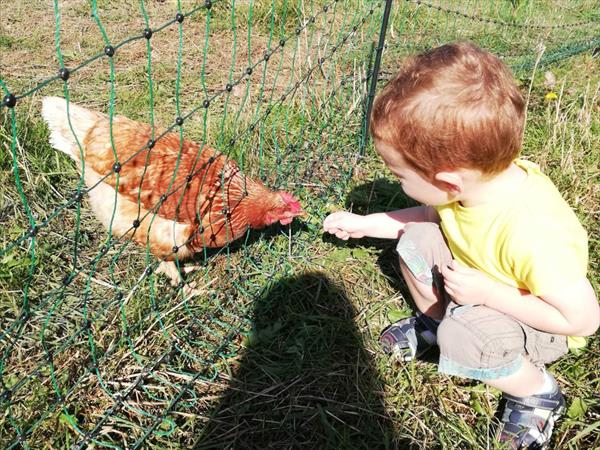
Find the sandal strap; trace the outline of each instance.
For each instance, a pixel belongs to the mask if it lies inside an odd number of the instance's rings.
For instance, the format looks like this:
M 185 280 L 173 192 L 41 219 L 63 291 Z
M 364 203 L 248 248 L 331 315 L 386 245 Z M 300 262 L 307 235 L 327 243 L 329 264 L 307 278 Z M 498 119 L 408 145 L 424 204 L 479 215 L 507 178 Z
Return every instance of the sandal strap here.
M 525 426 L 530 426 L 533 424 L 538 425 L 542 422 L 545 422 L 552 413 L 552 410 L 512 410 L 507 407 L 504 412 L 502 420 L 505 424 L 505 429 L 514 428 L 521 429 Z
M 519 397 L 504 393 L 503 396 L 507 401 L 507 407 L 512 403 L 519 409 L 523 409 L 523 407 L 551 410 L 557 409 L 559 407 L 564 404 L 564 400 L 561 394 L 555 379 L 547 372 L 545 373 L 551 378 L 554 388 L 551 392 L 544 394 L 534 395 L 526 397 Z M 521 404 L 521 407 L 517 406 Z
M 439 326 L 440 322 L 435 320 L 424 314 L 420 313 L 418 313 L 415 318 L 420 322 L 430 331 L 435 334 L 437 333 L 437 330 Z
M 380 337 L 380 341 L 385 352 L 394 354 L 404 361 L 408 361 L 421 354 L 437 343 L 436 335 L 438 324 L 433 320 L 424 315 L 419 315 L 400 320 L 387 328 Z
M 550 399 L 542 398 L 534 396 L 526 397 L 516 397 L 505 394 L 504 395 L 508 402 L 511 402 L 531 408 L 537 408 L 541 409 L 552 410 L 560 406 L 560 400 L 556 399 Z
M 505 408 L 501 419 L 502 427 L 499 439 L 503 442 L 512 442 L 514 448 L 542 449 L 549 442 L 554 426 L 555 421 L 560 417 L 565 407 L 564 399 L 558 386 L 553 378 L 555 386 L 552 392 L 525 397 L 518 397 L 507 394 L 502 394 L 506 401 Z

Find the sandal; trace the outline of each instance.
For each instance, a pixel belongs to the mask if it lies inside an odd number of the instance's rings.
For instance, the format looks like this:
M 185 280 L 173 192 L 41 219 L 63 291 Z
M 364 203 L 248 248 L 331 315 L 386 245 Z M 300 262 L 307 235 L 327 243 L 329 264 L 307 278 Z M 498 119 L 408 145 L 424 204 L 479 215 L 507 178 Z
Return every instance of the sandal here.
M 506 394 L 502 395 L 506 400 L 505 407 L 502 418 L 502 427 L 499 438 L 500 442 L 509 443 L 509 448 L 513 450 L 528 449 L 537 450 L 544 449 L 549 442 L 554 426 L 555 421 L 561 416 L 565 408 L 565 400 L 554 378 L 551 377 L 555 387 L 550 393 L 534 395 L 527 397 L 517 397 Z
M 420 315 L 403 319 L 391 325 L 383 331 L 379 339 L 383 351 L 387 354 L 400 361 L 409 361 L 423 354 L 432 347 L 437 344 L 436 334 L 439 323 L 425 315 L 421 314 Z

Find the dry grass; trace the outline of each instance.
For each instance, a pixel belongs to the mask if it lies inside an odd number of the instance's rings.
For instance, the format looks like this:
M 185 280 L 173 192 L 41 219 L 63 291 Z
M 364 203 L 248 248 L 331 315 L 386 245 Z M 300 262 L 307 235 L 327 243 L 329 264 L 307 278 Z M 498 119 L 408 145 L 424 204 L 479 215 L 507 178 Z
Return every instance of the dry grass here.
M 365 213 L 410 205 L 379 160 L 370 154 L 357 165 L 366 61 L 378 29 L 379 9 L 321 69 L 314 65 L 368 10 L 363 2 L 345 1 L 295 37 L 295 23 L 319 12 L 323 3 L 274 1 L 273 49 L 282 33 L 293 37 L 250 77 L 213 101 L 205 117 L 203 109 L 185 124 L 185 135 L 228 151 L 252 173 L 299 194 L 310 216 L 288 229 L 275 228 L 254 234 L 226 249 L 197 257 L 203 268 L 192 277 L 207 287 L 205 296 L 186 299 L 159 276 L 141 277 L 146 267 L 157 262 L 143 248 L 120 241 L 103 257 L 97 252 L 108 237 L 84 201 L 82 207 L 69 206 L 38 233 L 33 251 L 28 239 L 0 257 L 0 330 L 12 336 L 0 342 L 0 395 L 9 387 L 12 395 L 0 418 L 0 443 L 15 449 L 17 435 L 32 430 L 26 441 L 31 448 L 71 448 L 91 432 L 97 447 L 184 448 L 495 448 L 492 433 L 498 393 L 481 384 L 437 374 L 433 356 L 404 366 L 391 366 L 377 349 L 377 336 L 389 322 L 411 312 L 390 243 L 370 239 L 346 244 L 321 235 L 321 220 L 331 209 L 346 208 Z M 589 230 L 599 229 L 598 177 L 600 137 L 598 58 L 585 54 L 538 71 L 533 81 L 525 154 L 542 165 Z M 184 20 L 180 96 L 176 92 L 179 31 L 174 25 L 152 36 L 152 66 L 155 123 L 165 126 L 173 122 L 176 98 L 187 112 L 242 74 L 250 61 L 259 61 L 270 44 L 271 2 L 253 2 L 250 41 L 247 34 L 251 2 L 237 1 L 235 11 L 236 35 L 233 39 L 231 8 L 220 1 L 213 5 L 208 45 L 204 10 Z M 39 117 L 39 96 L 63 93 L 61 84 L 56 82 L 18 103 L 15 153 L 25 195 L 33 217 L 40 221 L 66 202 L 79 180 L 73 165 L 48 147 L 46 130 Z M 54 43 L 54 18 L 50 2 L 11 2 L 0 25 L 0 78 L 13 92 L 24 92 L 57 71 L 58 65 Z M 503 30 L 405 3 L 396 7 L 383 68 L 385 74 L 393 73 L 398 59 L 408 51 L 449 38 L 470 37 L 508 56 L 532 49 L 539 34 L 521 40 L 520 30 Z M 569 399 L 569 415 L 558 425 L 555 448 L 593 448 L 600 445 L 595 429 L 600 421 L 596 369 L 600 351 L 597 337 L 582 355 L 572 354 L 552 366 Z M 115 59 L 115 112 L 150 121 L 146 41 L 139 40 L 119 48 Z M 0 111 L 0 220 L 3 247 L 12 244 L 29 226 L 12 170 L 10 115 Z M 61 6 L 61 46 L 67 67 L 74 67 L 104 46 L 87 1 L 64 1 Z M 105 57 L 76 72 L 68 82 L 72 101 L 107 111 L 111 85 Z M 145 28 L 139 2 L 98 1 L 99 15 L 113 44 Z M 566 22 L 595 17 L 589 3 L 580 2 L 578 10 L 548 2 L 520 2 L 514 20 L 541 22 L 546 10 L 555 9 L 558 20 Z M 144 2 L 153 28 L 175 15 L 176 1 Z M 590 240 L 590 274 L 598 290 L 600 246 L 593 233 Z M 551 45 L 574 40 L 587 29 L 550 34 Z M 504 15 L 505 2 L 496 2 L 499 9 L 480 7 L 478 15 Z M 543 99 L 550 89 L 560 94 L 556 102 Z M 557 81 L 551 86 L 543 75 L 549 68 Z M 23 321 L 25 285 L 30 315 Z M 228 139 L 241 133 L 238 144 L 229 149 Z M 202 2 L 181 2 L 186 12 Z M 81 271 L 64 286 L 75 264 Z M 274 113 L 261 117 L 269 103 Z M 289 90 L 291 94 L 278 104 L 278 97 Z M 258 120 L 255 132 L 246 128 Z M 528 73 L 520 81 L 528 87 Z

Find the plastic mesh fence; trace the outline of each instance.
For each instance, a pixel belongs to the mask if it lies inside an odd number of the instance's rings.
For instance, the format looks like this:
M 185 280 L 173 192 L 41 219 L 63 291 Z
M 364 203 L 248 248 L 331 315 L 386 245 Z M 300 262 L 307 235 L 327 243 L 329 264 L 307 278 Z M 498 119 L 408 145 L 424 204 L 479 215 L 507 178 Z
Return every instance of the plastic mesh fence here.
M 520 74 L 528 74 L 535 65 L 551 64 L 571 55 L 600 47 L 600 11 L 593 1 L 555 2 L 396 1 L 393 5 L 384 48 L 377 48 L 386 1 L 293 1 L 117 2 L 94 0 L 87 2 L 54 2 L 52 9 L 42 2 L 8 2 L 0 35 L 0 85 L 4 99 L 0 109 L 0 147 L 3 193 L 0 205 L 0 224 L 3 228 L 0 255 L 0 445 L 4 448 L 42 448 L 47 441 L 56 448 L 85 448 L 90 445 L 112 448 L 189 448 L 203 422 L 191 427 L 189 421 L 207 414 L 215 400 L 213 380 L 235 368 L 238 351 L 251 331 L 253 303 L 282 276 L 310 269 L 311 242 L 320 238 L 320 226 L 327 204 L 341 199 L 366 142 L 365 111 L 375 55 L 383 50 L 380 82 L 392 75 L 401 56 L 453 40 L 470 39 L 502 56 Z M 60 95 L 70 102 L 106 112 L 112 120 L 118 113 L 151 125 L 157 142 L 168 132 L 210 146 L 238 162 L 244 172 L 273 188 L 286 189 L 298 196 L 310 216 L 288 227 L 252 232 L 228 246 L 196 254 L 197 271 L 190 277 L 204 292 L 191 298 L 153 272 L 160 261 L 146 248 L 104 230 L 87 204 L 86 195 L 103 181 L 87 187 L 71 161 L 48 146 L 48 132 L 39 115 L 41 95 Z M 19 45 L 25 30 L 33 32 L 35 49 Z M 165 196 L 175 195 L 182 187 L 172 183 Z

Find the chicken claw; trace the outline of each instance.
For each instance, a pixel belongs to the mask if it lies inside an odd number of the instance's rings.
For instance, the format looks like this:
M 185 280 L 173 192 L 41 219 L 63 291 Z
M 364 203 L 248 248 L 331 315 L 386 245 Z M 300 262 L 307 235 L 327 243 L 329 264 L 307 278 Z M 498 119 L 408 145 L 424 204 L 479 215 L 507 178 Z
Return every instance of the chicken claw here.
M 205 292 L 205 286 L 197 289 L 198 283 L 194 281 L 189 283 L 184 281 L 179 269 L 174 261 L 162 261 L 155 271 L 155 274 L 165 274 L 170 280 L 170 284 L 174 287 L 178 286 L 179 283 L 183 281 L 185 283 L 182 289 L 185 297 L 190 298 L 201 294 Z M 200 268 L 200 266 L 186 266 L 180 265 L 181 272 L 184 274 L 188 274 Z

